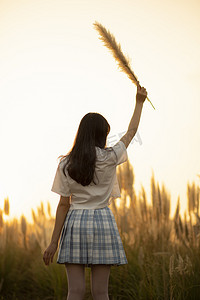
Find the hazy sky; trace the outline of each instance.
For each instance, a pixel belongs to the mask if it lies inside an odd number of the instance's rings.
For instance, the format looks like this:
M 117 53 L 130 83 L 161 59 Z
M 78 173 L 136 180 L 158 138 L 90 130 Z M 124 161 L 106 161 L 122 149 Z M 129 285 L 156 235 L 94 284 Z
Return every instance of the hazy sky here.
M 0 137 L 1 141 L 0 164 L 0 208 L 3 208 L 4 198 L 8 196 L 11 204 L 11 215 L 19 216 L 23 213 L 30 218 L 32 208 L 36 208 L 40 203 L 50 201 L 54 213 L 60 196 L 50 191 L 58 163 L 57 157 L 68 152 L 71 147 L 81 118 L 88 112 L 99 112 L 106 117 L 111 126 L 110 137 L 114 135 L 119 139 L 119 134 L 127 129 L 135 104 L 136 88 L 126 75 L 120 72 L 112 56 L 103 45 L 92 25 L 96 21 L 101 23 L 114 34 L 117 40 L 121 43 L 122 49 L 131 59 L 131 64 L 142 85 L 147 89 L 149 97 L 156 109 L 155 111 L 147 100 L 144 104 L 137 139 L 128 147 L 128 155 L 134 169 L 135 177 L 135 188 L 138 195 L 142 183 L 150 201 L 150 179 L 153 172 L 161 186 L 163 182 L 171 195 L 173 213 L 179 195 L 180 195 L 182 212 L 186 209 L 187 197 L 187 182 L 199 183 L 197 175 L 200 171 L 199 155 L 200 151 L 200 120 L 199 116 L 200 108 L 199 88 L 200 84 L 200 2 L 193 0 L 136 1 L 132 0 L 71 1 L 63 0 L 0 0 L 0 7 Z

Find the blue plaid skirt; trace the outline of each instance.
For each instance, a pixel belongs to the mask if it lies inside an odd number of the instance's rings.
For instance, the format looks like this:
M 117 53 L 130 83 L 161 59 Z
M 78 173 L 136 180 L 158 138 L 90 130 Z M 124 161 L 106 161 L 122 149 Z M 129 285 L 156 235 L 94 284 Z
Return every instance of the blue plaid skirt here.
M 59 246 L 57 263 L 61 264 L 68 263 L 85 264 L 86 267 L 91 267 L 92 264 L 108 264 L 117 266 L 126 264 L 128 263 L 121 239 L 114 216 L 110 208 L 108 206 L 98 209 L 74 209 L 68 211 L 62 231 Z

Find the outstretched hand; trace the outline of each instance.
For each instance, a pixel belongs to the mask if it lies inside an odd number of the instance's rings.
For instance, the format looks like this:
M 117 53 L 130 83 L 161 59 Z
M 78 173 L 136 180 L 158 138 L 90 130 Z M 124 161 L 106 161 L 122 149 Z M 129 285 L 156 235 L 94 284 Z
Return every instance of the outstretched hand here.
M 136 100 L 137 102 L 141 102 L 143 103 L 147 97 L 147 92 L 145 88 L 140 86 L 139 81 L 137 83 L 137 91 Z
M 57 244 L 52 242 L 53 243 L 50 243 L 49 247 L 45 250 L 43 256 L 43 260 L 45 264 L 45 265 L 49 265 L 50 261 L 51 263 L 53 262 L 53 258 L 58 246 Z

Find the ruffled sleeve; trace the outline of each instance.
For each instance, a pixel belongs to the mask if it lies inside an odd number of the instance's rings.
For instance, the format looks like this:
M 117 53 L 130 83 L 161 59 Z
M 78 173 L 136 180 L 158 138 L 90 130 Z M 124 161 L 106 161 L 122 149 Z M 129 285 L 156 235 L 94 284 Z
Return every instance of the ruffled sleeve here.
M 60 163 L 57 168 L 53 183 L 51 190 L 51 191 L 56 193 L 62 196 L 63 196 L 67 197 L 71 195 L 70 189 L 67 177 L 65 175 L 63 172 L 63 167 L 61 163 Z
M 112 162 L 114 162 L 115 166 L 116 166 L 125 162 L 128 160 L 127 150 L 124 143 L 122 141 L 118 141 L 114 146 L 109 148 L 109 149 L 111 152 Z M 112 201 L 112 200 L 116 198 L 120 198 L 121 196 L 119 185 L 117 177 L 116 171 L 115 169 L 114 178 L 113 177 L 114 182 L 113 187 L 111 192 L 110 197 L 108 204 L 109 206 Z
M 121 141 L 119 141 L 111 148 L 113 151 L 114 156 L 115 164 L 118 165 L 126 161 L 127 161 L 128 157 L 127 152 L 127 150 L 124 143 Z

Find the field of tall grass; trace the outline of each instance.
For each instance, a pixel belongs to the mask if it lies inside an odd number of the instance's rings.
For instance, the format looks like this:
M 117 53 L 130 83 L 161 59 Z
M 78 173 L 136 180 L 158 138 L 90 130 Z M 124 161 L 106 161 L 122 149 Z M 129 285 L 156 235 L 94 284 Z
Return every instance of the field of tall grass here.
M 133 168 L 128 161 L 117 168 L 121 192 L 120 205 L 116 205 L 117 201 L 113 201 L 110 207 L 114 213 L 129 264 L 118 267 L 112 267 L 109 284 L 109 293 L 110 299 L 135 299 L 139 300 L 160 299 L 170 300 L 187 299 L 200 299 L 200 216 L 199 212 L 200 188 L 193 183 L 187 185 L 188 209 L 182 218 L 180 214 L 180 201 L 178 197 L 175 215 L 170 219 L 170 195 L 163 184 L 161 188 L 152 174 L 151 180 L 151 199 L 148 200 L 143 185 L 137 196 L 134 187 L 134 175 Z M 19 220 L 5 221 L 5 215 L 9 215 L 9 199 L 5 198 L 4 205 L 0 210 L 0 299 L 38 300 L 43 299 L 66 299 L 67 291 L 67 279 L 64 266 L 56 264 L 56 256 L 53 263 L 48 267 L 44 265 L 42 258 L 43 251 L 49 243 L 54 223 L 54 219 L 51 214 L 50 204 L 45 208 L 43 202 L 35 211 L 32 209 L 33 224 L 29 224 L 23 214 Z M 87 286 L 85 299 L 92 299 L 90 292 L 90 268 L 86 268 L 86 278 Z

